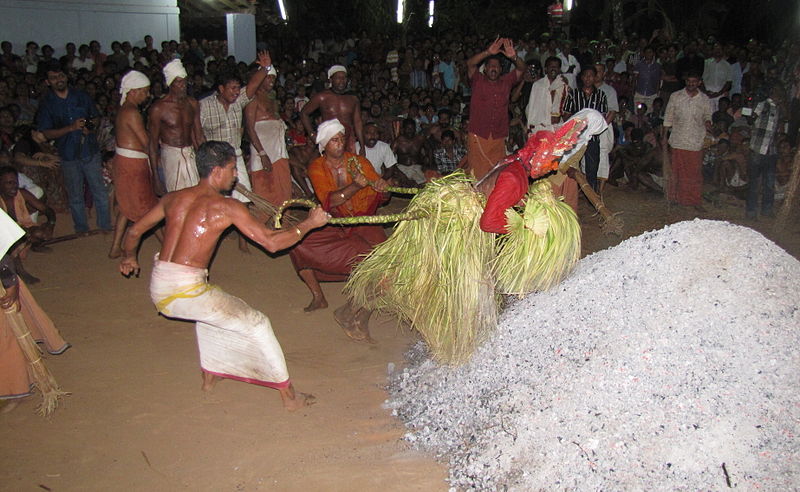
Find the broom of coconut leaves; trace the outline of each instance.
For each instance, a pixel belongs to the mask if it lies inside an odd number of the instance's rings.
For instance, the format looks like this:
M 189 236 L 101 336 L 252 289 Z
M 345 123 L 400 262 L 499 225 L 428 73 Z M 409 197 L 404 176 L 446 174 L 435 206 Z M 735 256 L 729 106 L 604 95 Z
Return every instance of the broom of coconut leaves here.
M 521 297 L 531 292 L 545 290 L 561 281 L 575 265 L 580 256 L 580 243 L 581 229 L 575 213 L 569 205 L 554 197 L 549 182 L 540 179 L 532 185 L 526 198 L 522 213 L 512 208 L 507 210 L 506 214 L 509 233 L 501 237 L 497 254 L 493 266 L 499 292 Z
M 483 211 L 484 196 L 472 190 L 472 181 L 460 171 L 428 183 L 409 203 L 407 212 L 420 216 L 419 220 L 399 222 L 391 236 L 372 250 L 353 270 L 344 291 L 356 306 L 380 310 L 410 323 L 426 341 L 434 358 L 442 363 L 457 364 L 467 360 L 476 346 L 496 325 L 497 308 L 491 264 L 494 251 L 494 235 L 480 231 L 479 219 Z
M 234 189 L 250 200 L 255 209 L 268 216 L 274 217 L 278 212 L 279 208 L 274 206 L 271 202 L 244 187 L 241 183 L 237 183 Z M 289 216 L 288 220 L 292 226 L 298 222 L 296 218 Z
M 32 336 L 22 314 L 14 305 L 4 313 L 24 355 L 29 364 L 29 372 L 42 396 L 42 401 L 35 411 L 41 415 L 46 417 L 52 414 L 58 405 L 59 399 L 70 394 L 62 390 L 51 373 L 45 365 L 42 359 L 42 353 Z M 0 297 L 5 296 L 6 290 L 0 284 Z

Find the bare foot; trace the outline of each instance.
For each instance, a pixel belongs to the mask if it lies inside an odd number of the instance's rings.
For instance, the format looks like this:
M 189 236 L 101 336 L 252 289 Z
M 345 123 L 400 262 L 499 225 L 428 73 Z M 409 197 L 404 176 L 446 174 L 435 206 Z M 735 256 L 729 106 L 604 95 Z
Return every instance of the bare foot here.
M 310 406 L 316 403 L 316 397 L 310 394 L 296 392 L 291 384 L 286 388 L 280 389 L 281 398 L 285 409 L 290 412 L 295 411 L 304 407 Z
M 14 399 L 10 400 L 1 407 L 0 408 L 0 414 L 6 414 L 11 412 L 18 407 L 20 403 L 20 399 Z
M 345 305 L 335 310 L 334 314 L 334 318 L 348 337 L 355 341 L 364 341 L 368 336 L 363 333 L 355 323 L 355 319 L 350 308 L 349 304 L 345 304 Z
M 354 324 L 356 328 L 362 335 L 362 340 L 372 344 L 378 343 L 373 339 L 371 338 L 369 330 L 369 320 L 372 314 L 372 310 L 364 309 L 360 309 L 354 318 Z
M 327 301 L 324 297 L 318 298 L 319 297 L 314 297 L 309 305 L 304 308 L 304 312 L 311 312 L 320 309 L 324 309 L 328 307 Z
M 284 399 L 283 402 L 284 408 L 288 411 L 292 412 L 308 406 L 314 405 L 316 402 L 316 397 L 313 395 L 300 392 L 297 392 L 294 399 Z
M 202 375 L 203 383 L 201 387 L 202 391 L 211 392 L 215 386 L 222 378 L 216 375 L 209 373 L 205 371 L 202 371 Z
M 116 259 L 121 257 L 123 253 L 123 251 L 119 248 L 115 247 L 110 250 L 108 257 L 111 259 Z

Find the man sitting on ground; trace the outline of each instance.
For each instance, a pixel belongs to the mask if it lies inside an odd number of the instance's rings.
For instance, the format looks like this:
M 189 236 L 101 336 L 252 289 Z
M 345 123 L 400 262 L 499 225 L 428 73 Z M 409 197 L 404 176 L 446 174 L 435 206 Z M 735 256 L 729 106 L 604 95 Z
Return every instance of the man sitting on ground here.
M 17 274 L 30 284 L 38 283 L 39 279 L 28 273 L 22 265 L 22 260 L 26 258 L 28 250 L 32 247 L 36 249 L 42 248 L 42 243 L 52 238 L 56 217 L 54 210 L 46 205 L 27 190 L 20 188 L 17 170 L 10 166 L 0 167 L 0 207 L 26 231 L 25 241 L 15 248 L 12 253 Z M 47 222 L 41 225 L 36 223 L 31 215 L 31 210 L 37 211 L 47 216 Z

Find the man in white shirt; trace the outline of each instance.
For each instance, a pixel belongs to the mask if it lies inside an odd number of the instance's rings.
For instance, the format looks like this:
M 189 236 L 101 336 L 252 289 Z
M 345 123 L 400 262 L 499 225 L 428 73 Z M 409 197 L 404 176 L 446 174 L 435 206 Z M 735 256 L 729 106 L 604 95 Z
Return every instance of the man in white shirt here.
M 712 107 L 712 113 L 717 111 L 720 97 L 728 95 L 732 85 L 733 76 L 731 66 L 724 57 L 723 48 L 720 43 L 715 43 L 713 47 L 711 58 L 706 59 L 702 79 L 702 89 L 704 93 L 710 99 Z
M 371 163 L 377 174 L 385 177 L 390 170 L 397 163 L 397 159 L 389 144 L 378 139 L 380 132 L 378 125 L 374 122 L 369 122 L 363 126 L 366 146 L 366 157 Z M 357 152 L 360 152 L 360 143 L 356 143 Z
M 563 107 L 569 88 L 568 82 L 561 72 L 562 63 L 559 57 L 553 56 L 545 60 L 545 76 L 538 80 L 532 85 L 528 104 L 526 110 L 528 128 L 530 133 L 542 130 L 553 131 L 555 125 L 560 125 Z
M 596 63 L 595 66 L 597 72 L 597 76 L 595 82 L 595 87 L 606 95 L 607 105 L 607 112 L 603 115 L 609 127 L 599 135 L 600 151 L 600 159 L 598 171 L 598 178 L 600 182 L 600 192 L 602 194 L 606 180 L 608 179 L 610 167 L 609 155 L 614 145 L 614 131 L 612 123 L 619 110 L 618 98 L 616 90 L 611 86 L 605 82 L 606 67 L 604 63 Z

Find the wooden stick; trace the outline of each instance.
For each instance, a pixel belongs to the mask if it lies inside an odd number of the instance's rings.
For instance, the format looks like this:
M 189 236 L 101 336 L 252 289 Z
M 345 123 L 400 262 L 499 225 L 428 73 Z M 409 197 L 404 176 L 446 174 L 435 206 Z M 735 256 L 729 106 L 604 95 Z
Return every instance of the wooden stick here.
M 792 171 L 782 205 L 775 220 L 774 227 L 775 231 L 782 231 L 795 205 L 795 201 L 797 194 L 798 188 L 800 188 L 800 147 L 794 156 Z
M 50 239 L 42 242 L 39 246 L 45 246 L 58 243 L 72 240 L 87 236 L 88 235 L 95 235 L 103 231 L 99 230 L 92 230 L 82 234 L 75 233 L 56 237 Z
M 624 224 L 621 218 L 616 214 L 611 212 L 604 204 L 601 199 L 590 186 L 584 174 L 576 169 L 575 170 L 574 179 L 577 181 L 582 191 L 595 208 L 602 218 L 601 223 L 601 230 L 606 234 L 612 234 L 618 236 L 622 236 L 623 232 Z
M 662 142 L 662 175 L 664 182 L 663 191 L 665 200 L 669 201 L 669 196 L 670 192 L 672 168 L 671 163 L 671 157 L 668 144 L 666 142 Z

